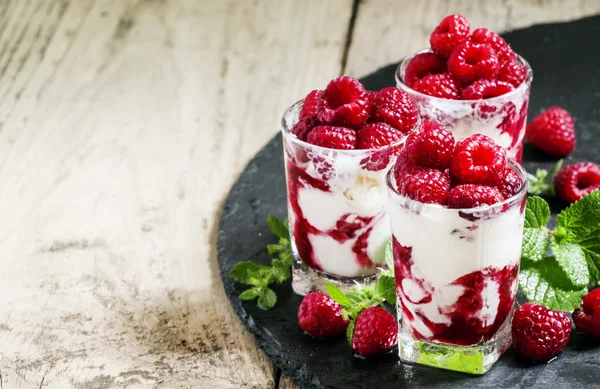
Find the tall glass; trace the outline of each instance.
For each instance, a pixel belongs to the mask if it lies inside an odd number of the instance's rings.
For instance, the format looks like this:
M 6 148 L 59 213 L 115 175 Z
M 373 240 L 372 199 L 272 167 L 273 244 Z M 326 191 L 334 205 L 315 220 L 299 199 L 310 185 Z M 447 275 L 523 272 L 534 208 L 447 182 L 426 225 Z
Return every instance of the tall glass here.
M 292 271 L 292 285 L 295 292 L 302 295 L 312 291 L 324 291 L 326 282 L 331 282 L 342 288 L 354 285 L 355 281 L 370 282 L 384 261 L 385 246 L 391 235 L 390 225 L 387 216 L 387 200 L 385 176 L 403 145 L 405 138 L 389 146 L 377 149 L 357 150 L 336 150 L 313 145 L 299 139 L 290 131 L 297 122 L 303 100 L 289 108 L 284 114 L 281 124 L 287 185 L 288 215 L 294 260 Z
M 517 288 L 527 187 L 527 174 L 520 165 L 510 160 L 509 165 L 523 181 L 523 185 L 514 196 L 494 205 L 468 209 L 451 209 L 438 205 L 421 203 L 400 195 L 397 190 L 392 172 L 388 174 L 389 211 L 391 223 L 399 324 L 399 355 L 402 362 L 415 363 L 475 374 L 483 374 L 489 370 L 511 343 L 510 326 Z
M 423 94 L 414 90 L 404 83 L 404 77 L 407 65 L 413 58 L 417 54 L 431 51 L 424 50 L 406 59 L 399 66 L 395 75 L 397 87 L 408 93 L 419 108 L 421 119 L 436 121 L 445 125 L 453 134 L 457 141 L 463 138 L 479 133 L 486 135 L 506 150 L 507 156 L 521 163 L 524 142 L 528 105 L 533 74 L 531 67 L 523 58 L 517 55 L 515 59 L 527 68 L 527 74 L 525 80 L 518 87 L 506 94 L 492 98 L 480 100 L 454 100 L 435 97 Z

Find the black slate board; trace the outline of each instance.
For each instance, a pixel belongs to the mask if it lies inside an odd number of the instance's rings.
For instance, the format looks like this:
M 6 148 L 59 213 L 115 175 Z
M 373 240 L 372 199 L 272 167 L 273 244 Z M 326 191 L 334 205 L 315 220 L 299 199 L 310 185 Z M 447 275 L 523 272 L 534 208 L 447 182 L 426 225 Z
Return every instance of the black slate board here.
M 289 282 L 275 287 L 279 301 L 271 311 L 262 311 L 252 302 L 241 302 L 237 297 L 245 287 L 235 283 L 227 274 L 235 263 L 244 259 L 267 264 L 270 260 L 264 246 L 275 241 L 265 222 L 269 212 L 284 217 L 286 213 L 286 194 L 281 139 L 279 134 L 259 152 L 239 178 L 226 201 L 220 223 L 218 238 L 218 260 L 225 289 L 233 307 L 248 329 L 255 335 L 258 344 L 281 369 L 306 388 L 418 388 L 425 387 L 454 388 L 464 387 L 477 388 L 587 388 L 600 386 L 600 343 L 593 343 L 575 331 L 568 346 L 556 360 L 548 364 L 532 365 L 519 359 L 511 347 L 489 373 L 480 377 L 426 367 L 400 364 L 395 353 L 376 360 L 363 360 L 355 358 L 343 339 L 326 342 L 315 341 L 304 335 L 297 324 L 296 313 L 301 297 L 294 295 Z M 600 163 L 600 47 L 600 15 L 568 23 L 541 25 L 507 33 L 503 35 L 516 51 L 529 61 L 535 72 L 529 109 L 529 119 L 551 105 L 559 105 L 570 111 L 576 120 L 578 143 L 576 149 L 564 163 L 587 160 Z M 396 64 L 391 64 L 362 79 L 367 89 L 374 90 L 393 85 Z M 523 163 L 528 171 L 534 172 L 537 167 L 550 169 L 555 161 L 526 146 Z M 565 206 L 559 200 L 551 203 L 554 212 Z

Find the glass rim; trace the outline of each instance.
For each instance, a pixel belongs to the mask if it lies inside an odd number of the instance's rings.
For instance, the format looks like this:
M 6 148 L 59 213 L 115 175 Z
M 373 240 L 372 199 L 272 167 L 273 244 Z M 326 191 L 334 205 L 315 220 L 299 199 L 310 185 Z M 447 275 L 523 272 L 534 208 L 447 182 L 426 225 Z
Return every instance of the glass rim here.
M 484 212 L 492 211 L 497 209 L 502 210 L 505 205 L 516 203 L 519 198 L 527 196 L 528 182 L 528 175 L 524 167 L 513 159 L 507 157 L 507 165 L 514 170 L 522 180 L 522 184 L 518 191 L 512 196 L 500 202 L 490 205 L 485 205 L 473 208 L 448 208 L 438 204 L 424 203 L 410 198 L 400 194 L 395 186 L 394 180 L 394 172 L 396 163 L 394 163 L 386 175 L 385 181 L 389 192 L 398 197 L 412 203 L 419 204 L 426 208 L 445 209 L 451 211 L 456 211 L 470 214 Z
M 407 133 L 398 141 L 379 148 L 371 149 L 351 149 L 349 150 L 328 148 L 317 145 L 311 144 L 298 138 L 298 137 L 290 131 L 298 121 L 297 116 L 291 126 L 285 118 L 296 109 L 300 108 L 304 103 L 305 99 L 301 99 L 293 104 L 285 110 L 280 122 L 281 133 L 288 139 L 304 148 L 312 148 L 317 150 L 320 152 L 324 152 L 333 151 L 340 154 L 357 155 L 370 154 L 374 152 L 379 152 L 393 149 L 402 145 L 410 134 L 419 128 L 422 120 L 419 114 L 418 116 L 418 120 L 411 130 Z
M 419 54 L 432 52 L 431 48 L 427 48 L 419 51 L 408 56 L 403 59 L 396 68 L 395 75 L 396 86 L 405 91 L 424 98 L 443 101 L 448 104 L 462 105 L 480 102 L 493 102 L 507 98 L 510 98 L 515 95 L 523 89 L 527 88 L 531 83 L 533 79 L 533 70 L 527 61 L 519 55 L 515 53 L 516 59 L 527 68 L 527 74 L 524 80 L 520 85 L 509 92 L 502 95 L 487 99 L 467 100 L 458 100 L 441 98 L 424 94 L 413 89 L 404 82 L 403 78 L 407 65 L 415 56 Z

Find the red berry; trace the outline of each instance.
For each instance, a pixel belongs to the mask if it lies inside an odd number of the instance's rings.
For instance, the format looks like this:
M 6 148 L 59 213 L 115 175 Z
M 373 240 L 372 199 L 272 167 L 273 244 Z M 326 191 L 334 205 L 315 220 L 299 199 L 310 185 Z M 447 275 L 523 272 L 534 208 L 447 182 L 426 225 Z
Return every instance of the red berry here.
M 575 309 L 572 315 L 573 321 L 578 330 L 592 337 L 600 338 L 600 288 L 597 288 L 587 294 L 583 297 L 583 301 L 580 307 Z
M 511 168 L 507 166 L 504 171 L 501 179 L 497 186 L 500 191 L 505 199 L 507 199 L 513 196 L 521 189 L 523 182 L 516 172 Z
M 459 44 L 466 41 L 468 38 L 470 27 L 469 23 L 466 18 L 460 15 L 454 14 L 446 17 L 441 21 L 439 25 L 435 28 L 430 37 L 430 44 L 433 51 L 439 55 L 446 58 L 450 55 L 455 47 Z
M 566 345 L 569 339 L 571 328 L 571 320 L 565 312 L 555 311 L 546 308 L 538 304 L 527 302 L 516 310 L 512 322 L 512 338 L 515 349 L 526 358 L 539 361 L 546 361 L 557 355 Z
M 306 141 L 311 144 L 327 148 L 345 150 L 356 149 L 356 132 L 353 130 L 348 128 L 331 126 L 320 125 L 315 127 L 308 134 Z
M 446 204 L 451 188 L 451 184 L 449 174 L 440 170 L 406 164 L 403 168 L 399 168 L 395 170 L 396 176 L 396 181 L 399 193 L 413 200 L 424 203 L 437 204 Z
M 306 295 L 300 305 L 297 314 L 299 326 L 307 333 L 316 338 L 321 339 L 338 336 L 344 334 L 349 323 L 348 321 L 343 319 L 341 305 L 336 302 L 330 297 L 323 293 L 314 292 Z
M 515 53 L 512 49 L 502 37 L 496 33 L 488 29 L 484 28 L 477 28 L 472 34 L 470 40 L 475 43 L 480 43 L 487 44 L 493 48 L 497 55 L 500 62 L 512 61 L 515 57 Z
M 307 116 L 301 120 L 292 128 L 291 132 L 295 135 L 301 140 L 306 141 L 308 133 L 316 126 L 320 125 L 316 116 Z
M 371 107 L 371 121 L 378 122 L 383 122 L 388 124 L 406 134 L 413 129 L 418 120 L 418 110 L 416 106 L 405 92 L 393 87 L 389 87 L 380 90 L 374 98 Z
M 498 75 L 499 67 L 499 62 L 495 52 L 489 45 L 464 42 L 456 47 L 451 54 L 447 64 L 449 72 L 456 80 L 464 85 L 468 85 L 479 79 L 493 79 Z
M 305 97 L 303 105 L 299 115 L 299 121 L 307 117 L 313 116 L 317 114 L 317 109 L 318 101 L 322 98 L 323 91 L 319 90 L 313 90 Z
M 467 184 L 462 184 L 454 187 L 451 192 L 448 199 L 448 207 L 457 209 L 472 208 L 488 205 L 492 205 L 504 200 L 504 198 L 499 190 L 496 188 L 483 185 Z
M 416 82 L 427 76 L 435 74 L 444 73 L 446 70 L 446 61 L 435 53 L 426 52 L 415 55 L 410 61 L 406 67 L 404 75 L 404 81 L 409 87 L 413 87 Z
M 564 109 L 555 106 L 550 108 L 538 116 L 526 126 L 526 135 L 529 142 L 534 146 L 549 155 L 555 157 L 563 157 L 572 152 L 575 147 L 576 139 L 574 121 L 570 114 Z
M 356 319 L 352 340 L 352 348 L 358 354 L 365 357 L 371 357 L 388 352 L 394 348 L 398 342 L 398 326 L 395 318 L 393 315 L 379 307 L 371 307 L 361 312 Z
M 380 148 L 399 141 L 404 137 L 403 133 L 391 126 L 385 123 L 369 123 L 363 125 L 357 132 L 357 149 L 371 149 Z
M 454 148 L 455 140 L 451 132 L 442 125 L 436 122 L 428 121 L 424 121 L 421 126 L 420 130 L 412 132 L 408 137 L 405 144 L 405 149 L 411 162 L 418 165 L 443 170 L 448 169 Z
M 506 166 L 506 152 L 490 138 L 481 134 L 476 134 L 463 139 L 456 144 L 450 166 L 450 173 L 462 183 L 467 183 L 494 186 L 501 178 Z
M 364 86 L 357 80 L 348 76 L 341 76 L 330 81 L 318 102 L 317 109 L 317 115 L 320 121 L 325 124 L 348 127 L 358 127 L 364 123 L 368 116 L 368 103 L 365 94 Z
M 459 99 L 459 87 L 452 77 L 447 73 L 436 74 L 428 75 L 414 83 L 412 88 L 417 91 L 424 94 L 435 97 L 449 99 Z
M 554 180 L 554 184 L 557 195 L 565 201 L 569 203 L 573 203 L 577 201 L 594 190 L 600 189 L 600 167 L 594 163 L 588 162 L 582 162 L 564 167 L 559 171 Z
M 462 93 L 462 99 L 467 100 L 474 100 L 487 99 L 503 95 L 513 90 L 514 89 L 512 85 L 506 82 L 493 80 L 482 79 L 475 82 L 464 89 Z
M 369 106 L 369 110 L 370 110 L 370 106 L 378 92 L 374 91 L 366 91 L 365 93 L 365 97 L 367 101 Z
M 527 75 L 527 68 L 516 60 L 508 61 L 501 64 L 498 75 L 498 80 L 507 82 L 516 88 L 524 81 Z

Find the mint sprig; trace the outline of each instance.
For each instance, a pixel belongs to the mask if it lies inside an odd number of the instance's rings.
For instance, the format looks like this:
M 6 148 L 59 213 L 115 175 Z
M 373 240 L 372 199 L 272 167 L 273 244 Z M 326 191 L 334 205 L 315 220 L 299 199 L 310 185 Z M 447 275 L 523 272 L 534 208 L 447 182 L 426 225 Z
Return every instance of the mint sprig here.
M 563 164 L 563 160 L 561 158 L 555 165 L 550 172 L 544 169 L 537 169 L 535 175 L 528 173 L 529 182 L 528 191 L 532 195 L 555 196 L 555 191 L 553 181 L 554 177 L 558 172 L 561 168 Z
M 231 270 L 229 274 L 236 281 L 240 283 L 253 286 L 240 294 L 240 299 L 245 300 L 250 300 L 257 299 L 257 303 L 260 308 L 267 310 L 275 306 L 277 299 L 275 292 L 267 285 L 274 283 L 282 283 L 291 277 L 291 272 L 290 267 L 292 263 L 292 253 L 287 219 L 282 221 L 270 213 L 266 222 L 273 234 L 279 238 L 278 244 L 268 244 L 267 249 L 269 254 L 278 256 L 271 260 L 271 266 L 263 265 L 248 261 L 240 262 L 235 265 Z

